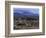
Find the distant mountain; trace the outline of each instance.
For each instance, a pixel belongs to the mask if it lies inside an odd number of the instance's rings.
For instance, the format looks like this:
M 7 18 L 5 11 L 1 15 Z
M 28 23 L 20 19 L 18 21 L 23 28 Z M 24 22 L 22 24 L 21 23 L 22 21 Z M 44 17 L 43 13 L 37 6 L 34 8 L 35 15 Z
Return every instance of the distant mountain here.
M 39 16 L 39 9 L 29 8 L 18 8 L 14 9 L 14 16 Z
M 30 19 L 35 20 L 39 20 L 39 12 L 38 14 L 37 10 L 32 11 L 27 9 L 20 9 L 22 10 L 18 9 L 16 10 L 14 10 L 14 18 L 16 19 L 20 18 L 24 19 L 26 19 L 30 20 L 28 19 L 32 20 Z
M 14 16 L 40 16 L 37 14 L 29 13 L 25 12 L 25 13 L 20 14 L 22 13 L 14 13 Z

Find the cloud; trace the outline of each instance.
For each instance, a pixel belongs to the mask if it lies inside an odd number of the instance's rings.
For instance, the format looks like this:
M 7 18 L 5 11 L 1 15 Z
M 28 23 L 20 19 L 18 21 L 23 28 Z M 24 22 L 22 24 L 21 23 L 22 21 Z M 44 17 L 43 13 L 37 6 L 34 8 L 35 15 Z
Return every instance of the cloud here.
M 29 15 L 33 13 L 34 14 L 39 14 L 39 9 L 37 8 L 38 9 L 28 8 L 15 8 L 14 11 L 14 13 L 26 14 L 28 15 L 29 13 Z

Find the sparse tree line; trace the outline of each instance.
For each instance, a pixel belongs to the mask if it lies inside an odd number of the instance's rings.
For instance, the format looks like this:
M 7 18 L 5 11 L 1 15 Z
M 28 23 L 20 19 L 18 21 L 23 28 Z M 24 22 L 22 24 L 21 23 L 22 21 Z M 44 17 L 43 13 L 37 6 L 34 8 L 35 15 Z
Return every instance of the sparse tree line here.
M 21 29 L 26 28 L 31 28 L 34 27 L 32 28 L 39 27 L 39 20 L 33 20 L 30 18 L 26 19 L 28 20 L 19 18 L 17 19 L 18 18 L 14 18 L 14 24 L 15 28 L 19 28 L 17 29 L 21 28 L 19 29 L 23 28 Z

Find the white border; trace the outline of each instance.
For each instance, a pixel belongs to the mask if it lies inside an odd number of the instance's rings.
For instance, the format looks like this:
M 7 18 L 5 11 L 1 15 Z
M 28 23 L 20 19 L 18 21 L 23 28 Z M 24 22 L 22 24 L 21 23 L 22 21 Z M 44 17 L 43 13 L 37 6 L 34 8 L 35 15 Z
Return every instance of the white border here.
M 11 20 L 10 24 L 11 26 L 10 33 L 31 33 L 38 32 L 42 32 L 42 6 L 28 6 L 16 5 L 11 5 L 11 9 L 10 7 L 11 12 L 10 15 L 11 13 L 10 17 L 11 15 Z M 13 30 L 13 8 L 39 8 L 39 29 L 34 29 L 22 30 Z

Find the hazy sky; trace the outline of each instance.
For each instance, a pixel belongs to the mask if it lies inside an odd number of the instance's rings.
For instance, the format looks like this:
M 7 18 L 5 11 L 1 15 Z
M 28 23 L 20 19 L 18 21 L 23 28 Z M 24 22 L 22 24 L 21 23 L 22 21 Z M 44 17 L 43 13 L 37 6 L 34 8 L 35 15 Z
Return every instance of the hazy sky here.
M 35 14 L 39 14 L 39 9 L 37 8 L 14 8 L 14 13 L 18 13 L 25 14 L 31 14 L 31 13 Z

